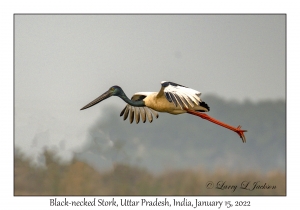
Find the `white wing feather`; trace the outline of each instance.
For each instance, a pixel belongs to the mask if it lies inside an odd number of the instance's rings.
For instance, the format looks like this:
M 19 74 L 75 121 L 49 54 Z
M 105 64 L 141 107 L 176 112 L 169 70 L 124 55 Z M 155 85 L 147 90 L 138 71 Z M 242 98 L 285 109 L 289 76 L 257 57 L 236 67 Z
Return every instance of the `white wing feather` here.
M 168 101 L 174 103 L 175 106 L 179 105 L 181 109 L 186 108 L 193 107 L 197 105 L 201 102 L 200 96 L 201 94 L 199 91 L 189 88 L 179 85 L 175 83 L 169 82 L 162 82 L 162 86 L 164 87 L 164 94 Z

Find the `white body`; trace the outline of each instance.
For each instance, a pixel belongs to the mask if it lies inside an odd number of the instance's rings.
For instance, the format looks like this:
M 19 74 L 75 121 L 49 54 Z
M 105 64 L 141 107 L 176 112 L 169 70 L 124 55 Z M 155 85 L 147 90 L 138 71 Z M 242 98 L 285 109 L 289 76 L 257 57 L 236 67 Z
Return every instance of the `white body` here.
M 210 111 L 208 107 L 204 102 L 205 106 L 201 106 L 200 92 L 177 84 L 170 82 L 161 82 L 162 86 L 159 92 L 139 92 L 134 94 L 131 99 L 135 101 L 141 99 L 142 97 L 146 107 L 134 107 L 128 104 L 121 113 L 121 117 L 124 113 L 124 120 L 127 119 L 129 112 L 130 114 L 130 120 L 132 123 L 134 115 L 138 124 L 140 115 L 145 123 L 146 115 L 151 123 L 153 119 L 151 113 L 155 115 L 158 119 L 158 114 L 154 111 L 161 112 L 166 112 L 172 114 L 180 114 L 188 112 L 185 109 L 185 108 L 197 111 L 205 112 Z

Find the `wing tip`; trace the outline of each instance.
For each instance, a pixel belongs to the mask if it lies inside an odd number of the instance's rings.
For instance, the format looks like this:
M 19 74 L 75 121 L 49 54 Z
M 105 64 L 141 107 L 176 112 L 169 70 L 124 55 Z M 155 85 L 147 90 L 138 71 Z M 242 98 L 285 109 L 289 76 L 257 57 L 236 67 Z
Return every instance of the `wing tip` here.
M 161 84 L 163 87 L 166 87 L 170 85 L 176 87 L 178 86 L 187 88 L 187 87 L 174 82 L 168 81 L 162 81 Z
M 151 123 L 152 123 L 155 116 L 156 120 L 159 116 L 159 114 L 155 111 L 150 108 L 146 107 L 139 107 L 139 109 L 135 109 L 138 107 L 133 107 L 127 104 L 123 110 L 121 111 L 120 116 L 121 118 L 123 115 L 123 120 L 126 121 L 128 117 L 130 124 L 132 124 L 134 120 L 135 121 L 137 125 L 141 120 L 144 124 L 147 120 Z M 154 117 L 152 115 L 153 113 Z

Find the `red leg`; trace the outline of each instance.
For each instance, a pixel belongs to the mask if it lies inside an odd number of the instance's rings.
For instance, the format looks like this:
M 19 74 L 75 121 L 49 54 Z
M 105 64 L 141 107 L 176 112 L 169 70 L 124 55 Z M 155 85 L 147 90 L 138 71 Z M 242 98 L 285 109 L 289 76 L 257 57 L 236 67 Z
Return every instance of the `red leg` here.
M 232 126 L 215 119 L 204 113 L 203 113 L 196 111 L 188 109 L 184 109 L 190 114 L 195 115 L 202 118 L 203 119 L 210 121 L 221 126 L 231 130 L 237 133 L 242 139 L 243 143 L 247 142 L 244 134 L 247 130 L 243 130 L 239 129 L 242 127 L 240 125 L 236 128 Z

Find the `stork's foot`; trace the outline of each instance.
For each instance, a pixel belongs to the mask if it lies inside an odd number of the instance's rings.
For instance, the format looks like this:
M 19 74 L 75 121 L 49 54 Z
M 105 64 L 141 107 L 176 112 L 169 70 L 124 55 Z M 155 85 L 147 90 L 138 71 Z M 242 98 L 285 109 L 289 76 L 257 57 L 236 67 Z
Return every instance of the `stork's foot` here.
M 243 130 L 239 129 L 241 128 L 240 124 L 234 131 L 239 135 L 243 142 L 244 144 L 246 142 L 246 138 L 245 137 L 244 132 L 247 132 L 247 130 Z

